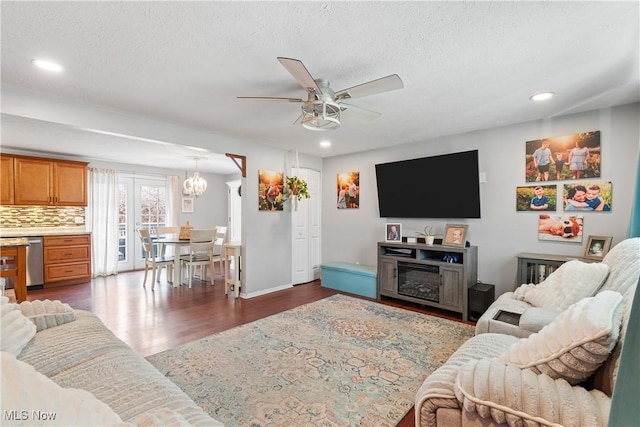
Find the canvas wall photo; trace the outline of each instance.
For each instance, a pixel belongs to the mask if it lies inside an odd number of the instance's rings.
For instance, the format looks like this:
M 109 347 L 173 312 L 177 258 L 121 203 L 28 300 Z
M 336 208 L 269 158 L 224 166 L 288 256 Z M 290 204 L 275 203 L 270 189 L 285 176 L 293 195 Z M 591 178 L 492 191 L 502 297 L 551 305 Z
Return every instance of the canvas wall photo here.
M 533 186 L 525 186 L 517 187 L 516 192 L 516 211 L 557 211 L 557 189 L 556 185 L 535 185 Z
M 573 243 L 581 243 L 583 238 L 583 215 L 572 215 L 560 216 L 545 214 L 540 214 L 538 224 L 538 240 L 555 241 Z
M 261 170 L 258 177 L 259 181 L 258 185 L 259 197 L 259 211 L 283 211 L 283 198 L 282 194 L 284 183 L 284 172 L 278 172 Z
M 355 209 L 359 208 L 359 196 L 360 192 L 359 175 L 359 171 L 353 171 L 349 172 L 337 173 L 337 209 Z
M 565 184 L 563 189 L 564 211 L 583 211 L 606 212 L 610 212 L 612 207 L 612 182 L 605 182 L 588 181 L 579 183 Z
M 525 165 L 525 176 L 526 182 L 556 181 L 576 179 L 595 178 L 600 177 L 601 152 L 600 131 L 580 133 L 571 135 L 545 138 L 526 142 Z

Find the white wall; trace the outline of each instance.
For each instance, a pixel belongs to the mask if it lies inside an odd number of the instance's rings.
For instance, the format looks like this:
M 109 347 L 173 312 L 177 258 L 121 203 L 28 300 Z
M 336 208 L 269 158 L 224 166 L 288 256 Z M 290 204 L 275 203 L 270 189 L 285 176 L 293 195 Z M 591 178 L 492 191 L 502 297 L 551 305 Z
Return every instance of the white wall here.
M 292 286 L 291 275 L 291 213 L 288 203 L 284 211 L 276 212 L 258 211 L 258 170 L 285 171 L 290 153 L 266 147 L 255 146 L 247 155 L 246 164 L 247 177 L 242 179 L 242 236 L 243 248 L 242 271 L 243 287 L 240 291 L 245 295 L 251 297 Z M 208 183 L 207 191 L 196 199 L 193 213 L 179 213 L 178 224 L 183 225 L 187 220 L 196 228 L 212 227 L 218 224 L 227 224 L 228 203 L 226 180 L 239 179 L 240 175 L 220 175 L 201 173 Z M 180 183 L 184 180 L 186 171 L 180 171 L 106 162 L 92 161 L 90 166 L 109 168 L 140 173 L 162 175 L 180 175 Z M 305 167 L 319 168 L 321 160 L 313 157 L 300 156 L 300 166 Z
M 384 222 L 401 222 L 404 236 L 413 236 L 427 224 L 435 225 L 442 232 L 446 223 L 460 223 L 470 225 L 467 238 L 472 245 L 478 246 L 478 280 L 496 285 L 496 296 L 514 288 L 516 284 L 516 255 L 520 252 L 530 252 L 582 256 L 583 244 L 539 241 L 537 235 L 538 212 L 516 212 L 515 203 L 516 187 L 526 185 L 524 174 L 525 141 L 589 131 L 601 130 L 602 181 L 612 181 L 613 204 L 612 211 L 607 213 L 584 212 L 584 240 L 589 235 L 612 235 L 614 244 L 625 238 L 628 230 L 640 139 L 640 103 L 613 108 L 445 137 L 417 143 L 393 146 L 387 149 L 323 159 L 322 262 L 337 261 L 358 262 L 375 266 L 377 262 L 377 242 L 384 240 Z M 377 203 L 377 194 L 374 165 L 378 163 L 464 151 L 478 148 L 480 172 L 486 173 L 486 183 L 481 184 L 481 219 L 450 219 L 446 220 L 422 219 L 380 218 Z M 337 172 L 360 171 L 360 208 L 343 210 L 336 209 L 335 181 Z M 564 182 L 550 182 L 559 184 L 559 192 Z M 557 215 L 562 215 L 562 208 L 558 207 Z

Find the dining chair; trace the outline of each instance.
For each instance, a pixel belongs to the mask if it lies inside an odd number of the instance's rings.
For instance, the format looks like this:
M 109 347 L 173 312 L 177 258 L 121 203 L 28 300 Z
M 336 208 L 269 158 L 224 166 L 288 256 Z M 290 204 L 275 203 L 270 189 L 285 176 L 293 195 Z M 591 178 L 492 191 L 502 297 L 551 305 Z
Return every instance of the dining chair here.
M 167 267 L 167 279 L 169 278 L 170 270 L 175 258 L 167 256 L 161 256 L 156 253 L 153 240 L 152 240 L 150 231 L 147 229 L 138 229 L 137 231 L 141 240 L 145 265 L 145 272 L 143 280 L 143 286 L 146 286 L 146 281 L 149 269 L 151 268 L 152 272 L 152 290 L 154 290 L 157 274 L 159 282 L 160 276 L 159 268 L 163 267 Z
M 219 262 L 220 269 L 219 270 L 221 275 L 224 276 L 224 270 L 223 265 L 224 259 L 223 246 L 226 240 L 227 232 L 228 227 L 224 226 L 216 226 L 214 236 L 213 262 L 215 268 L 215 262 Z
M 157 238 L 166 235 L 179 235 L 179 226 L 157 226 L 155 229 L 155 234 Z M 169 255 L 174 256 L 173 249 L 169 247 L 169 251 L 167 254 L 167 247 L 160 242 L 157 242 L 158 248 L 157 254 L 161 256 Z M 167 266 L 167 274 L 170 275 L 172 274 L 173 266 Z
M 199 266 L 201 269 L 201 275 L 200 280 L 206 281 L 206 267 L 209 266 L 211 270 L 212 285 L 214 274 L 213 269 L 214 229 L 192 229 L 188 249 L 188 253 L 180 256 L 181 261 L 186 270 L 188 277 L 188 287 L 192 288 L 192 278 L 194 274 L 195 267 Z

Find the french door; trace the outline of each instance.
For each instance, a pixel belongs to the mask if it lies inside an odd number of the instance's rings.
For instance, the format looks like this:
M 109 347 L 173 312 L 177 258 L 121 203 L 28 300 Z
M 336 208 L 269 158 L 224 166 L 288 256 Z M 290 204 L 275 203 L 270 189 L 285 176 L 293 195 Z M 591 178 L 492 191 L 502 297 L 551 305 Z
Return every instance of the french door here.
M 118 271 L 126 271 L 144 268 L 144 261 L 142 253 L 141 243 L 136 231 L 139 228 L 146 228 L 154 231 L 157 226 L 165 226 L 167 221 L 168 191 L 165 177 L 144 177 L 122 174 L 119 178 L 118 204 L 119 208 L 119 262 Z

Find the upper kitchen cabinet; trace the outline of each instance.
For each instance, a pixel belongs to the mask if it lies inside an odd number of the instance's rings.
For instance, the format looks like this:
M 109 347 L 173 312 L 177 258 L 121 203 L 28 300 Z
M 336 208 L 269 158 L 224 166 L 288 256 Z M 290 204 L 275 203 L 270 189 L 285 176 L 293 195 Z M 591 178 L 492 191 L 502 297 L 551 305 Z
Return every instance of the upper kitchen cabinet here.
M 7 205 L 14 204 L 14 159 L 10 156 L 0 155 L 0 204 Z
M 15 156 L 14 165 L 14 205 L 87 206 L 87 162 L 81 162 L 51 159 Z

